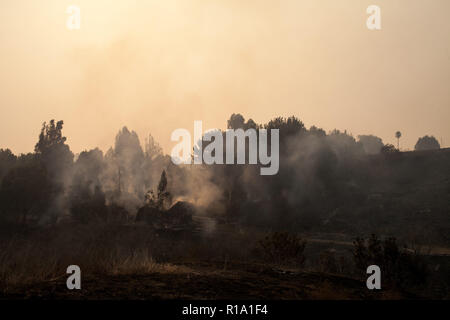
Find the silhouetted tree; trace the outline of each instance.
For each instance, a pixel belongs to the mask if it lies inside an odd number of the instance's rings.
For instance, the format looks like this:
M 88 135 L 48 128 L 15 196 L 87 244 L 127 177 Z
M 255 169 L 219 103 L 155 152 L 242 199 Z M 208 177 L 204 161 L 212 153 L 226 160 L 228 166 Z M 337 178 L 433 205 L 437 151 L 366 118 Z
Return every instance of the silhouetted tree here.
M 329 144 L 332 150 L 337 154 L 339 158 L 345 158 L 350 159 L 356 157 L 354 156 L 362 155 L 364 152 L 362 145 L 357 143 L 354 137 L 350 134 L 348 134 L 346 130 L 343 132 L 339 130 L 335 129 L 325 137 Z
M 435 150 L 440 149 L 440 145 L 438 141 L 434 136 L 430 136 L 426 135 L 426 136 L 419 138 L 415 146 L 415 150 L 417 151 L 430 150 Z
M 62 120 L 55 123 L 55 120 L 51 120 L 48 124 L 44 122 L 39 136 L 39 139 L 35 146 L 35 152 L 44 164 L 52 180 L 62 186 L 65 182 L 73 163 L 73 154 L 70 150 L 69 146 L 65 143 L 67 138 L 62 135 L 63 122 Z
M 34 161 L 22 166 L 15 167 L 8 172 L 1 183 L 0 193 L 2 216 L 3 220 L 24 224 L 28 224 L 31 220 L 36 223 L 42 215 L 46 212 L 52 200 L 53 190 L 53 185 L 49 179 L 45 167 L 38 161 Z
M 16 164 L 17 158 L 9 149 L 0 149 L 0 182 L 9 170 Z
M 155 208 L 159 210 L 166 210 L 171 204 L 172 200 L 171 193 L 167 189 L 167 181 L 166 172 L 164 169 L 161 174 L 161 177 L 157 188 L 156 193 L 151 189 L 146 195 L 146 204 L 150 207 Z
M 151 134 L 149 134 L 147 140 L 146 138 L 145 147 L 145 153 L 146 157 L 152 160 L 157 157 L 162 155 L 163 154 L 161 146 L 157 143 Z
M 256 122 L 252 119 L 247 120 L 247 122 L 245 122 L 245 118 L 240 114 L 235 114 L 233 113 L 227 121 L 227 129 L 235 129 L 233 130 L 240 129 L 246 130 L 249 129 L 258 129 L 259 125 L 255 123 Z
M 400 131 L 398 131 L 395 133 L 395 137 L 397 138 L 397 149 L 400 150 L 399 145 L 399 141 L 402 135 Z
M 399 150 L 395 148 L 395 146 L 391 144 L 388 144 L 384 145 L 381 149 L 381 153 L 392 153 L 399 152 Z
M 245 124 L 244 129 L 258 129 L 259 127 L 257 123 L 252 119 L 249 119 Z
M 55 120 L 50 120 L 49 124 L 44 123 L 42 127 L 41 132 L 39 136 L 39 140 L 35 146 L 35 152 L 43 154 L 53 147 L 64 144 L 67 138 L 62 136 L 63 121 L 58 121 L 55 125 Z
M 373 135 L 359 135 L 358 137 L 359 141 L 362 145 L 366 154 L 372 155 L 373 154 L 379 154 L 384 145 L 381 138 L 377 137 Z
M 119 182 L 119 190 L 120 190 L 126 193 L 143 193 L 144 184 L 143 177 L 141 170 L 144 158 L 144 154 L 137 134 L 133 131 L 129 131 L 127 127 L 123 127 L 116 136 L 115 145 L 113 153 L 113 160 L 117 166 L 117 173 Z
M 245 124 L 245 120 L 244 117 L 240 114 L 235 114 L 233 113 L 230 117 L 230 118 L 227 122 L 227 128 L 230 129 L 243 129 Z
M 282 137 L 291 136 L 299 133 L 306 132 L 306 128 L 301 120 L 294 116 L 288 118 L 278 117 L 271 120 L 263 127 L 268 130 L 273 129 L 280 129 L 280 140 Z
M 105 196 L 99 186 L 93 186 L 92 182 L 84 183 L 75 181 L 70 193 L 70 211 L 72 218 L 76 221 L 84 224 L 92 222 L 107 222 L 107 208 L 105 204 Z
M 74 176 L 81 176 L 85 182 L 92 181 L 96 185 L 100 185 L 100 177 L 105 167 L 103 156 L 103 153 L 100 149 L 96 148 L 89 151 L 85 151 L 81 152 L 76 161 L 74 165 Z
M 324 130 L 313 125 L 314 126 L 311 126 L 309 130 L 309 134 L 312 135 L 319 137 L 324 137 L 326 136 L 326 132 Z

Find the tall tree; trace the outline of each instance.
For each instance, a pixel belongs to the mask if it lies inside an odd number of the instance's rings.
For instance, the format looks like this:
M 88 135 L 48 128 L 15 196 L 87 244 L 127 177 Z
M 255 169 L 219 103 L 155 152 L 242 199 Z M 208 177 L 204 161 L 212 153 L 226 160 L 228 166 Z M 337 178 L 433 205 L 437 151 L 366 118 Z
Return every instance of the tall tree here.
M 163 155 L 163 151 L 161 147 L 156 141 L 150 133 L 147 137 L 145 143 L 145 153 L 146 157 L 152 160 L 157 157 Z
M 68 180 L 66 179 L 73 164 L 73 160 L 74 156 L 66 142 L 66 138 L 62 134 L 63 124 L 62 120 L 55 123 L 55 120 L 51 120 L 48 124 L 44 122 L 42 126 L 38 141 L 35 146 L 35 151 L 39 158 L 43 161 L 48 173 L 53 181 L 58 183 L 63 184 Z
M 398 131 L 395 133 L 395 137 L 397 138 L 397 149 L 400 150 L 399 145 L 399 141 L 402 135 L 400 131 Z
M 138 135 L 134 131 L 130 131 L 127 127 L 123 127 L 116 136 L 115 145 L 113 153 L 113 158 L 117 165 L 117 173 L 119 177 L 119 189 L 127 193 L 142 193 L 143 197 L 143 188 L 144 186 L 143 177 L 141 173 L 144 157 L 144 153 L 141 146 Z
M 146 196 L 146 204 L 151 207 L 160 210 L 165 210 L 169 208 L 171 204 L 172 200 L 171 193 L 167 189 L 168 184 L 165 170 L 162 170 L 161 177 L 157 188 L 156 193 L 152 190 L 149 191 Z

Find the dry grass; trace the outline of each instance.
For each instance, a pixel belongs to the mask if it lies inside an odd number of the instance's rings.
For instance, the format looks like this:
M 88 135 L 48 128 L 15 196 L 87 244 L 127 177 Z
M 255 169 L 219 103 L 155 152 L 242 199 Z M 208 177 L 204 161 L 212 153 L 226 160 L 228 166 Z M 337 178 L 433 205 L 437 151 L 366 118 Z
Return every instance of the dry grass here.
M 105 270 L 106 273 L 115 275 L 119 274 L 123 275 L 132 274 L 165 273 L 186 273 L 191 271 L 187 268 L 182 266 L 178 266 L 170 263 L 159 263 L 154 260 L 147 250 L 140 249 L 134 251 L 129 254 L 123 254 L 117 253 L 112 255 L 110 260 L 108 260 Z
M 0 284 L 6 287 L 20 283 L 27 283 L 31 282 L 51 279 L 60 275 L 59 265 L 60 263 L 58 255 L 47 248 L 41 248 L 32 243 L 22 243 L 16 240 L 12 240 L 2 246 L 0 254 Z
M 1 251 L 0 258 L 0 287 L 3 292 L 8 291 L 8 288 L 20 285 L 56 280 L 67 276 L 65 272 L 67 267 L 72 264 L 76 264 L 80 266 L 84 274 L 89 273 L 95 274 L 120 275 L 159 273 L 189 273 L 190 271 L 187 267 L 179 266 L 168 263 L 159 263 L 155 261 L 147 250 L 143 249 L 133 250 L 129 250 L 118 247 L 110 249 L 107 253 L 103 252 L 98 252 L 93 248 L 89 248 L 85 253 L 81 259 L 70 258 L 68 255 L 64 256 L 58 255 L 54 250 L 44 249 L 35 244 L 27 244 L 21 247 L 11 243 Z
M 93 274 L 115 275 L 124 274 L 169 273 L 193 273 L 193 271 L 179 263 L 185 261 L 219 260 L 226 261 L 230 259 L 245 260 L 254 244 L 248 239 L 254 236 L 250 234 L 218 233 L 212 238 L 176 236 L 172 237 L 158 234 L 146 226 L 76 225 L 71 224 L 33 230 L 16 234 L 12 237 L 0 239 L 0 291 L 6 292 L 10 287 L 64 278 L 67 276 L 66 270 L 69 265 L 79 265 L 84 275 Z
M 313 263 L 308 266 L 311 272 L 320 271 L 320 277 L 305 275 L 305 270 L 298 265 L 287 265 L 261 259 L 255 250 L 261 235 L 250 232 L 228 233 L 217 232 L 213 237 L 188 237 L 181 235 L 171 237 L 164 234 L 156 234 L 147 227 L 125 226 L 70 226 L 41 229 L 0 240 L 0 293 L 5 295 L 26 292 L 40 283 L 42 288 L 46 288 L 46 283 L 58 283 L 57 288 L 65 288 L 66 270 L 69 265 L 79 265 L 83 275 L 100 282 L 99 287 L 112 286 L 111 290 L 119 290 L 124 297 L 132 293 L 126 283 L 135 283 L 143 279 L 148 282 L 148 287 L 161 284 L 162 293 L 170 295 L 178 294 L 163 288 L 174 288 L 180 284 L 190 286 L 193 278 L 197 281 L 191 288 L 189 295 L 200 297 L 200 293 L 193 294 L 198 288 L 204 291 L 205 298 L 211 295 L 210 281 L 215 281 L 218 294 L 229 294 L 222 290 L 224 286 L 232 296 L 243 288 L 247 288 L 251 297 L 256 283 L 264 277 L 265 281 L 273 281 L 273 286 L 269 283 L 267 292 L 259 292 L 265 296 L 278 295 L 285 298 L 284 291 L 290 291 L 285 296 L 315 299 L 329 299 L 362 298 L 354 291 L 361 287 L 359 282 L 348 281 L 341 277 L 342 269 L 334 270 L 335 262 L 331 263 L 333 268 L 317 266 Z M 395 299 L 403 297 L 389 292 L 386 296 L 378 295 L 378 299 Z M 287 283 L 282 286 L 277 284 L 278 279 L 284 279 Z M 303 283 L 310 278 L 311 285 Z M 116 288 L 116 279 L 122 287 Z M 109 279 L 115 279 L 110 283 L 104 282 Z M 145 285 L 138 287 L 145 291 Z M 147 294 L 157 294 L 150 290 Z M 309 294 L 303 293 L 306 287 Z M 323 278 L 330 279 L 327 283 Z M 298 280 L 292 282 L 292 277 Z M 123 280 L 122 274 L 127 280 Z
M 120 233 L 113 230 L 105 230 L 93 228 L 83 229 L 76 230 L 59 230 L 55 233 L 51 230 L 37 234 L 20 236 L 0 242 L 0 291 L 6 292 L 10 287 L 38 282 L 55 280 L 66 276 L 66 270 L 69 265 L 79 265 L 83 274 L 131 274 L 189 272 L 186 268 L 162 261 L 157 261 L 152 254 L 153 253 L 160 257 L 162 251 L 170 251 L 170 247 L 162 241 L 151 243 L 151 235 L 146 233 L 130 232 Z

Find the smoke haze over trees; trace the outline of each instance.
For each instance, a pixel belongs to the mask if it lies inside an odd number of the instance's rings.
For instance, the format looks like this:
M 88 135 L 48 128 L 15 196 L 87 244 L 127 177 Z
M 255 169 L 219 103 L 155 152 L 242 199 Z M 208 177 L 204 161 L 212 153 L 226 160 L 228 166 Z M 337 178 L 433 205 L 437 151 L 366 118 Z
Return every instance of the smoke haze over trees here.
M 389 201 L 387 184 L 395 185 L 406 179 L 411 183 L 416 183 L 418 178 L 408 177 L 404 168 L 396 171 L 392 167 L 402 168 L 413 164 L 399 158 L 393 158 L 395 147 L 383 144 L 381 139 L 372 135 L 360 135 L 357 140 L 345 131 L 335 130 L 328 133 L 314 125 L 307 129 L 301 120 L 295 117 L 284 118 L 277 117 L 265 124 L 259 124 L 238 114 L 232 114 L 227 123 L 228 129 L 280 129 L 280 172 L 273 176 L 260 176 L 259 165 L 174 165 L 151 135 L 147 136 L 143 145 L 135 132 L 124 126 L 117 134 L 114 145 L 105 154 L 99 149 L 86 150 L 74 157 L 62 133 L 63 121 L 52 121 L 43 124 L 34 153 L 16 156 L 7 149 L 0 151 L 1 206 L 0 219 L 3 223 L 38 224 L 56 223 L 63 220 L 74 220 L 82 223 L 101 222 L 132 223 L 138 211 L 151 203 L 155 206 L 167 209 L 178 201 L 187 201 L 193 204 L 197 213 L 218 219 L 267 228 L 301 230 L 315 229 L 354 232 L 356 226 L 347 221 L 357 221 L 361 230 L 373 230 L 381 227 L 375 221 L 395 212 L 395 207 Z M 372 196 L 381 197 L 385 203 L 382 210 L 374 208 L 370 200 Z

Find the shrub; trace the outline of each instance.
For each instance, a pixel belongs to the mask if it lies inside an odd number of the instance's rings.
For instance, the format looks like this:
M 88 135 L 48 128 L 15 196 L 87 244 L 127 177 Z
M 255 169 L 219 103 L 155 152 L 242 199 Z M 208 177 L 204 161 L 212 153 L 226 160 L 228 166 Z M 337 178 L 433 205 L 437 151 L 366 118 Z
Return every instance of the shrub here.
M 408 250 L 407 248 L 401 249 L 398 246 L 395 238 L 387 238 L 382 242 L 376 235 L 372 235 L 367 241 L 362 238 L 358 238 L 354 240 L 353 256 L 355 264 L 358 270 L 365 272 L 368 266 L 373 265 L 378 265 L 381 269 L 383 279 L 389 283 L 402 288 L 406 288 L 412 286 L 420 286 L 425 284 L 428 272 L 427 267 L 423 259 L 417 251 Z
M 259 243 L 259 247 L 263 257 L 267 262 L 283 265 L 289 265 L 302 266 L 305 261 L 304 251 L 306 246 L 306 241 L 296 235 L 292 235 L 286 232 L 276 232 L 268 235 L 262 240 Z

